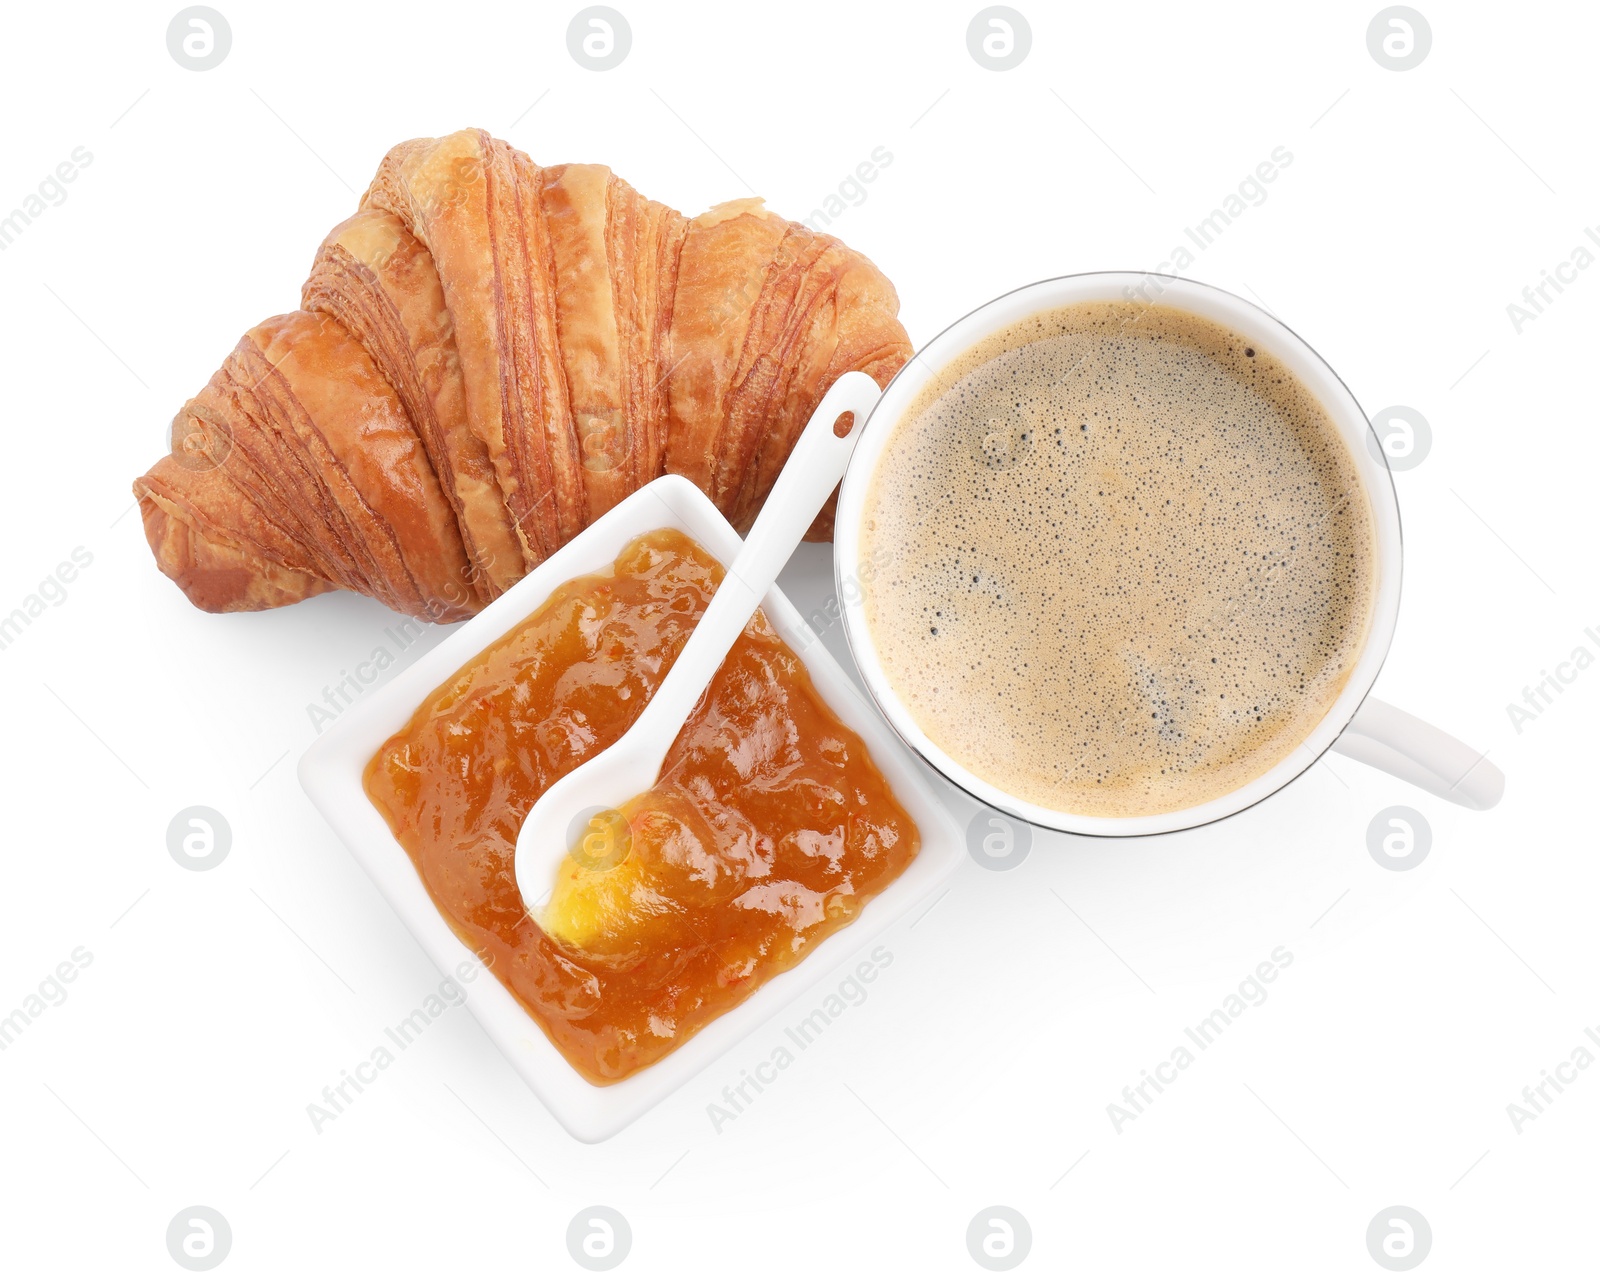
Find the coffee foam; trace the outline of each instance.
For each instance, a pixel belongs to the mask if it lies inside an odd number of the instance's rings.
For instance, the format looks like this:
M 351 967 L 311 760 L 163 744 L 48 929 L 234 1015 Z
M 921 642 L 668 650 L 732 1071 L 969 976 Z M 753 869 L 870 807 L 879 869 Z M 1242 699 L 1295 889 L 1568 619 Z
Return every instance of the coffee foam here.
M 1092 816 L 1136 816 L 1176 811 L 1226 794 L 1269 770 L 1303 742 L 1342 690 L 1364 642 L 1376 598 L 1376 554 L 1371 505 L 1352 457 L 1324 408 L 1278 360 L 1211 321 L 1170 307 L 1093 302 L 1035 314 L 987 338 L 932 378 L 898 422 L 872 478 L 861 527 L 863 559 L 886 566 L 863 586 L 865 616 L 887 678 L 923 731 L 960 765 L 1014 796 L 1053 810 Z

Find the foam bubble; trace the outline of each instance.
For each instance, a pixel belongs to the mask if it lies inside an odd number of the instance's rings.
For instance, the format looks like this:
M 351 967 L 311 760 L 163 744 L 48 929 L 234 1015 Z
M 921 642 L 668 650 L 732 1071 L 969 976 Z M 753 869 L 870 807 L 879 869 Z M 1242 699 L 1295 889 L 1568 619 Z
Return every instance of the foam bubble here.
M 1082 815 L 1128 816 L 1174 811 L 1229 792 L 1271 768 L 1304 740 L 1343 688 L 1366 635 L 1375 595 L 1374 516 L 1354 462 L 1325 409 L 1276 359 L 1208 320 L 1168 307 L 1098 302 L 1042 312 L 994 335 L 960 357 L 927 386 L 897 424 L 871 484 L 861 527 L 863 555 L 888 566 L 864 586 L 866 616 L 887 676 L 927 735 L 967 769 L 1026 801 Z

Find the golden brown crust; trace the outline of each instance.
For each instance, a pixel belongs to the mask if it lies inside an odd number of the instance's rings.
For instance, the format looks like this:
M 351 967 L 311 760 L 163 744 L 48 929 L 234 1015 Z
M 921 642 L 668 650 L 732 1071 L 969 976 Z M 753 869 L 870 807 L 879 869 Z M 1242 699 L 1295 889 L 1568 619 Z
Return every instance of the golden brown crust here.
M 737 526 L 748 527 L 821 394 L 845 370 L 863 369 L 884 385 L 911 354 L 890 283 L 859 253 L 740 199 L 692 220 L 641 195 L 600 165 L 545 167 L 478 129 L 399 144 L 384 159 L 357 212 L 323 241 L 297 311 L 254 328 L 174 424 L 181 446 L 135 485 L 156 560 L 199 606 L 219 610 L 274 606 L 339 586 L 369 594 L 402 611 L 443 620 L 471 614 L 639 486 L 669 470 L 693 479 Z M 832 515 L 825 511 L 812 533 L 827 535 Z
M 208 385 L 179 415 L 176 450 L 134 485 L 137 496 L 180 517 L 190 531 L 256 559 L 375 597 L 397 610 L 435 620 L 457 620 L 480 608 L 454 517 L 401 403 L 362 347 L 331 317 L 299 311 L 267 321 L 247 334 Z M 234 591 L 238 599 L 271 599 L 272 592 Z M 152 546 L 158 556 L 175 553 L 171 539 Z M 161 562 L 170 577 L 180 565 Z
M 361 345 L 331 317 L 298 311 L 265 322 L 246 335 L 258 354 L 251 372 L 264 365 L 254 391 L 281 433 L 285 422 L 293 429 L 301 452 L 314 462 L 321 495 L 329 500 L 330 523 L 340 531 L 341 549 L 358 553 L 369 565 L 369 592 L 398 610 L 438 620 L 455 619 L 479 608 L 455 518 L 420 440 L 396 394 Z
M 684 218 L 646 200 L 602 166 L 568 165 L 543 170 L 541 201 L 550 246 L 558 346 L 584 491 L 586 525 L 659 473 L 661 431 L 648 428 L 660 419 L 665 402 L 664 333 L 656 315 L 659 300 L 658 255 L 664 251 L 676 256 Z
M 441 487 L 454 510 L 464 545 L 475 569 L 475 586 L 486 603 L 522 576 L 522 559 L 489 454 L 470 426 L 451 316 L 430 254 L 391 213 L 368 209 L 342 222 L 324 241 L 302 293 L 303 309 L 331 314 L 360 342 L 398 395 L 435 468 Z
M 195 605 L 209 612 L 254 611 L 286 605 L 337 588 L 327 581 L 283 567 L 231 545 L 217 534 L 203 535 L 162 498 L 150 494 L 140 500 L 141 514 L 150 544 L 156 551 L 157 563 Z
M 582 496 L 564 386 L 556 359 L 550 255 L 538 195 L 538 172 L 524 156 L 479 130 L 467 130 L 441 139 L 402 144 L 387 155 L 362 205 L 392 211 L 432 253 L 455 326 L 472 427 L 489 452 L 528 568 L 539 562 L 582 527 Z
M 737 528 L 748 528 L 817 402 L 840 373 L 858 368 L 885 385 L 911 356 L 911 345 L 894 317 L 899 302 L 891 284 L 871 263 L 836 240 L 765 212 L 756 201 L 738 201 L 713 209 L 691 222 L 680 267 L 672 337 L 678 360 L 672 379 L 666 467 L 703 487 Z M 824 537 L 831 531 L 831 504 L 820 520 Z M 748 271 L 752 260 L 765 263 L 760 275 Z

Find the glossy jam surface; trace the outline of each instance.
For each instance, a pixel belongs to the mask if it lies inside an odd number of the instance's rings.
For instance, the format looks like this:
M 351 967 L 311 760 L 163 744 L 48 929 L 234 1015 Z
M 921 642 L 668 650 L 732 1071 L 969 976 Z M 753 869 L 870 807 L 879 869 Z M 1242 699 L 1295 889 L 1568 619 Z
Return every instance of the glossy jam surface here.
M 383 745 L 366 769 L 366 791 L 409 853 L 442 915 L 534 1017 L 570 1063 L 592 1083 L 614 1083 L 660 1059 L 851 920 L 909 864 L 919 848 L 919 833 L 857 736 L 825 706 L 799 659 L 757 612 L 669 753 L 656 788 L 626 805 L 628 855 L 579 865 L 568 858 L 544 920 L 560 914 L 559 943 L 525 909 L 512 868 L 521 820 L 548 784 L 623 734 L 669 669 L 722 576 L 720 564 L 684 534 L 664 529 L 631 542 L 608 573 L 566 582 L 541 608 L 434 691 L 405 728 Z

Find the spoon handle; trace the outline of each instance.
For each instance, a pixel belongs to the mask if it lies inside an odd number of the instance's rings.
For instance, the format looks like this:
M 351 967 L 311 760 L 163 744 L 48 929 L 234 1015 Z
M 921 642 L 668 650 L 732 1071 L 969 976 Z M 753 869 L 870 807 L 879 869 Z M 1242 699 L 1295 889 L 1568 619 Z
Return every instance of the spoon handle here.
M 859 372 L 846 372 L 833 384 L 809 419 L 733 563 L 726 566 L 724 578 L 689 639 L 629 734 L 640 740 L 660 741 L 663 758 L 733 645 L 843 475 L 867 417 L 882 392 L 870 376 Z M 834 432 L 835 420 L 848 411 L 854 418 L 848 433 L 841 437 Z

